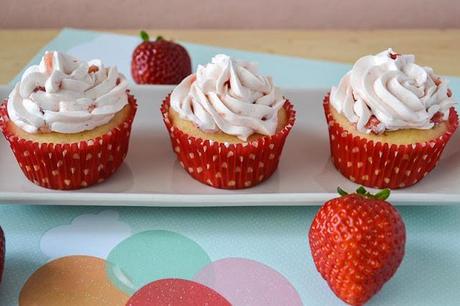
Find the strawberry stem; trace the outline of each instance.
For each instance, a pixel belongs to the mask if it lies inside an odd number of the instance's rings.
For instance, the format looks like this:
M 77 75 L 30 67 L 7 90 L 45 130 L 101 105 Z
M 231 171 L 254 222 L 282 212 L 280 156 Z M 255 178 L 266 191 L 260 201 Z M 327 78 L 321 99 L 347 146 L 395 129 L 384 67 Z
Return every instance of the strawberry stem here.
M 157 42 L 159 40 L 163 40 L 164 38 L 160 35 L 159 34 L 156 38 Z
M 369 192 L 362 186 L 360 186 L 360 187 L 356 189 L 355 193 L 359 195 L 363 196 L 367 198 L 381 200 L 386 200 L 390 195 L 391 191 L 388 189 L 384 189 L 375 194 L 375 195 Z M 340 196 L 344 196 L 348 195 L 348 192 L 347 192 L 340 187 L 337 187 L 337 192 Z
M 146 31 L 142 30 L 140 33 L 140 36 L 144 42 L 146 42 L 150 40 L 148 33 Z

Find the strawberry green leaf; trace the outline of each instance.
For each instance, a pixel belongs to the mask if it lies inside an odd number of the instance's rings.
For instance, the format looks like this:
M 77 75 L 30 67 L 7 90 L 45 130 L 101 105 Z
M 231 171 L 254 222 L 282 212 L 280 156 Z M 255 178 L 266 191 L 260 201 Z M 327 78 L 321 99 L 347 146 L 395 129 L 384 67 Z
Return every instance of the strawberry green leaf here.
M 384 189 L 382 190 L 376 194 L 375 195 L 374 197 L 377 199 L 382 200 L 386 200 L 390 195 L 390 190 L 388 189 Z
M 144 42 L 149 41 L 150 38 L 149 37 L 148 33 L 146 31 L 142 30 L 140 33 L 140 36 Z
M 367 195 L 369 194 L 366 189 L 362 186 L 360 186 L 356 191 L 357 194 L 363 195 Z
M 337 193 L 341 196 L 345 196 L 349 194 L 340 187 L 337 187 Z

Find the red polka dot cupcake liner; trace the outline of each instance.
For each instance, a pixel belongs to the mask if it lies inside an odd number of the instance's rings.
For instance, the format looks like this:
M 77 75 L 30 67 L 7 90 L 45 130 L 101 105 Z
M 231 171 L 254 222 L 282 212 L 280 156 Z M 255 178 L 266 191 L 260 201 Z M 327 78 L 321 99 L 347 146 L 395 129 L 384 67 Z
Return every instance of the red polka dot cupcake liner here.
M 334 119 L 330 111 L 329 94 L 324 97 L 323 104 L 329 131 L 330 148 L 333 162 L 335 166 L 345 177 L 358 184 L 375 188 L 386 188 L 397 189 L 407 187 L 415 184 L 428 174 L 436 165 L 447 143 L 458 126 L 458 115 L 454 108 L 450 109 L 448 120 L 448 129 L 442 136 L 426 142 L 403 145 L 399 145 L 377 142 L 353 135 L 343 128 Z
M 9 144 L 23 173 L 29 180 L 37 185 L 47 188 L 61 190 L 69 190 L 83 188 L 103 181 L 112 175 L 120 166 L 127 155 L 132 124 L 137 108 L 136 98 L 128 94 L 131 111 L 128 118 L 121 124 L 102 136 L 89 140 L 65 144 L 41 143 L 24 139 L 12 133 L 8 128 L 8 117 L 6 100 L 0 106 L 0 128 Z
M 163 102 L 161 109 L 163 119 L 170 136 L 172 148 L 184 170 L 197 180 L 212 187 L 224 189 L 240 189 L 254 186 L 269 178 L 277 168 L 285 141 L 295 122 L 295 112 L 292 104 L 287 100 L 283 106 L 288 116 L 288 121 L 285 127 L 274 135 L 262 137 L 254 141 L 238 144 L 226 144 L 194 137 L 174 127 L 171 123 L 169 118 L 170 100 L 169 95 Z

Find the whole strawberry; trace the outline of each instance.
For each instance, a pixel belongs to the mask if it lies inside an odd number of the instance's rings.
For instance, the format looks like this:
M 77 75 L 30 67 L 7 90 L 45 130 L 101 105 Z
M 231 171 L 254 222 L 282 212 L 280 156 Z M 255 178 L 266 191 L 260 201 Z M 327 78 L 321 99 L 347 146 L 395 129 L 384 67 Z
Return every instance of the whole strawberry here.
M 406 236 L 405 225 L 398 211 L 389 203 L 385 201 L 390 193 L 388 189 L 382 191 L 373 196 L 361 186 L 354 194 L 348 194 L 338 187 L 340 197 L 328 201 L 321 207 L 314 219 L 309 232 L 309 240 L 312 256 L 317 269 L 336 295 L 345 302 L 352 305 L 361 305 L 365 303 L 382 288 L 384 284 L 392 277 L 398 268 L 404 256 Z
M 154 41 L 149 41 L 149 36 L 146 32 L 141 31 L 141 37 L 143 41 L 133 52 L 131 64 L 131 71 L 134 81 L 139 84 L 178 84 L 187 76 L 191 74 L 191 60 L 189 55 L 185 48 L 175 42 L 166 40 L 160 36 Z
M 2 281 L 2 277 L 4 269 L 5 259 L 5 240 L 4 233 L 1 227 L 0 228 L 0 282 Z

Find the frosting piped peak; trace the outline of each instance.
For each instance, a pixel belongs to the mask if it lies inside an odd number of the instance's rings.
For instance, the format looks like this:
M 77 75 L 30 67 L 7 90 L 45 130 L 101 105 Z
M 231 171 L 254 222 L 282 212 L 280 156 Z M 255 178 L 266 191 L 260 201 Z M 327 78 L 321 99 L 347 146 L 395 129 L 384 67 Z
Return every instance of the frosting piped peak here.
M 21 79 L 15 86 L 8 98 L 8 115 L 15 125 L 29 133 L 51 132 L 68 133 L 76 133 L 90 130 L 107 123 L 128 103 L 127 82 L 124 76 L 117 71 L 116 67 L 105 68 L 100 60 L 82 61 L 62 52 L 54 51 L 45 53 L 39 65 L 33 65 L 24 72 Z
M 259 74 L 256 65 L 251 62 L 233 59 L 226 55 L 220 54 L 213 57 L 211 63 L 204 66 L 199 65 L 196 73 L 185 78 L 174 90 L 171 95 L 171 106 L 182 118 L 190 121 L 203 131 L 211 133 L 221 131 L 227 134 L 236 136 L 244 141 L 252 134 L 257 133 L 264 135 L 275 135 L 278 122 L 278 111 L 284 104 L 285 100 L 282 96 L 279 89 L 275 87 L 271 78 Z
M 419 66 L 415 62 L 415 56 L 395 53 L 391 48 L 375 55 L 370 55 L 360 58 L 353 67 L 341 80 L 338 86 L 331 89 L 330 101 L 335 110 L 345 116 L 350 122 L 355 123 L 358 131 L 365 133 L 371 133 L 380 134 L 387 130 L 412 129 L 431 129 L 440 120 L 448 120 L 449 110 L 455 103 L 453 99 L 446 80 L 435 74 L 431 68 Z

